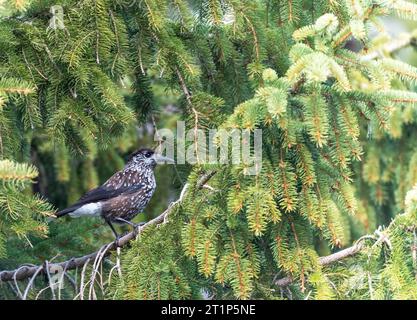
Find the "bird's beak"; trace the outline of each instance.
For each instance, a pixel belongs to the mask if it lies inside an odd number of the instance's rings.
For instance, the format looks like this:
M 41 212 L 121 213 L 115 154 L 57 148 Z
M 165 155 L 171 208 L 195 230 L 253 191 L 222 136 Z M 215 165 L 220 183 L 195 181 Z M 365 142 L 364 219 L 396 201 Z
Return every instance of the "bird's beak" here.
M 163 156 L 159 154 L 154 154 L 154 158 L 157 163 L 160 164 L 169 163 L 174 164 L 175 162 L 174 160 L 168 157 Z

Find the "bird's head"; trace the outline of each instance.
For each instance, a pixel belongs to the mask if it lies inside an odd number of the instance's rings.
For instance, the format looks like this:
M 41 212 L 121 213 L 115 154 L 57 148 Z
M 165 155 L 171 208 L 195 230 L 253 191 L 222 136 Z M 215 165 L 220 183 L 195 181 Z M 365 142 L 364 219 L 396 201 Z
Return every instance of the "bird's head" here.
M 141 166 L 143 166 L 154 169 L 157 164 L 168 163 L 174 163 L 174 160 L 170 158 L 161 155 L 157 153 L 153 150 L 145 148 L 138 150 L 131 154 L 128 160 L 128 165 Z

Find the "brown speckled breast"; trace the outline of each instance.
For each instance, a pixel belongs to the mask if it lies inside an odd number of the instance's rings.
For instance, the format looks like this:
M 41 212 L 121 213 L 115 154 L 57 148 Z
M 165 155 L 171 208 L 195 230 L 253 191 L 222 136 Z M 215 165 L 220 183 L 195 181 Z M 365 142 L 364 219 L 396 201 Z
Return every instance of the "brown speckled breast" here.
M 108 180 L 104 185 L 113 188 L 129 187 L 127 191 L 114 198 L 102 202 L 102 214 L 103 218 L 112 222 L 118 222 L 115 218 L 121 218 L 129 221 L 142 212 L 150 200 L 155 190 L 156 186 L 155 178 L 152 168 L 146 168 L 146 170 L 135 170 L 135 168 L 127 168 L 124 170 L 117 173 Z M 129 189 L 134 190 L 134 192 L 129 191 Z M 139 189 L 136 187 L 140 186 Z

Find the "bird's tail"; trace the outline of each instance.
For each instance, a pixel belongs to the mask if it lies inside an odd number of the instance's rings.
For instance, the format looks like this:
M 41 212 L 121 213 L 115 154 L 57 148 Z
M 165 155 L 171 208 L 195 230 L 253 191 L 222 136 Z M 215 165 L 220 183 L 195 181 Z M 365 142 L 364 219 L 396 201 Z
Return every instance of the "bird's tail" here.
M 64 209 L 60 211 L 55 214 L 57 218 L 64 216 L 74 211 L 74 208 L 73 207 L 69 207 L 69 208 Z

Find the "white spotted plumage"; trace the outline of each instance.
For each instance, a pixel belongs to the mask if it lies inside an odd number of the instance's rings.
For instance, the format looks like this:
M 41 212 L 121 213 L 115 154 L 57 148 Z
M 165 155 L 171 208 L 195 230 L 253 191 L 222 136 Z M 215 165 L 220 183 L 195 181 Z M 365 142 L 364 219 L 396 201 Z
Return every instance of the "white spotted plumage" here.
M 90 216 L 101 216 L 110 225 L 117 238 L 117 234 L 112 225 L 113 222 L 120 223 L 128 223 L 139 213 L 143 212 L 150 200 L 156 188 L 156 183 L 154 174 L 154 170 L 158 161 L 171 161 L 173 160 L 155 154 L 151 149 L 141 149 L 134 153 L 129 160 L 123 170 L 116 173 L 111 177 L 101 186 L 90 191 L 80 198 L 78 202 L 67 208 L 57 213 L 56 216 L 60 217 L 68 214 L 73 217 Z

